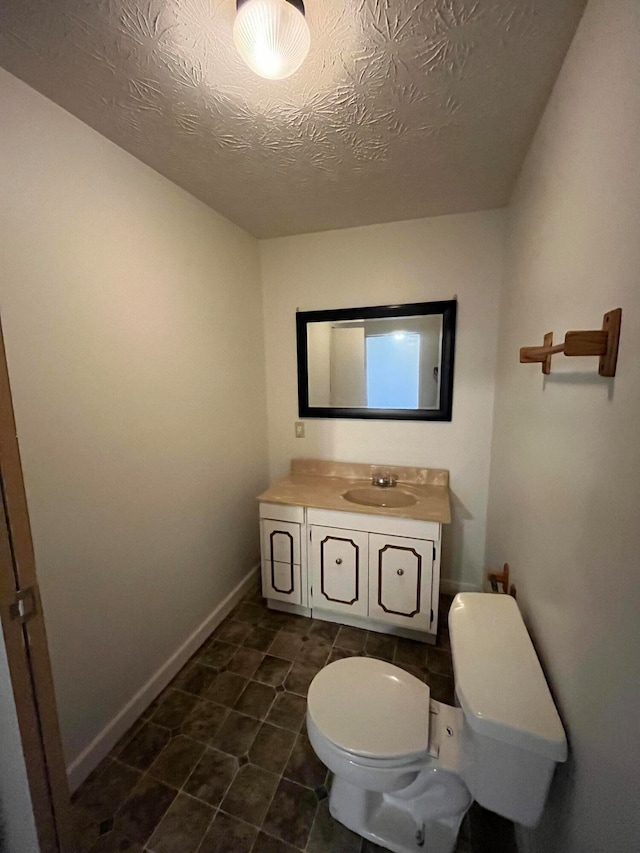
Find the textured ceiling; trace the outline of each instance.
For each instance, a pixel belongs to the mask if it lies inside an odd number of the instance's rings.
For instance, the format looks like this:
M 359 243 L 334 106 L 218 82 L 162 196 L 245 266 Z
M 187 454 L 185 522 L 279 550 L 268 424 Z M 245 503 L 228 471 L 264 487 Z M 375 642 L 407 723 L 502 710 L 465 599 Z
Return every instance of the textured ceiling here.
M 302 69 L 284 81 L 267 81 L 255 76 L 240 60 L 231 42 L 236 0 L 0 0 L 0 64 L 152 167 L 252 233 L 264 237 L 497 207 L 506 201 L 585 4 L 582 0 L 305 0 L 313 47 Z

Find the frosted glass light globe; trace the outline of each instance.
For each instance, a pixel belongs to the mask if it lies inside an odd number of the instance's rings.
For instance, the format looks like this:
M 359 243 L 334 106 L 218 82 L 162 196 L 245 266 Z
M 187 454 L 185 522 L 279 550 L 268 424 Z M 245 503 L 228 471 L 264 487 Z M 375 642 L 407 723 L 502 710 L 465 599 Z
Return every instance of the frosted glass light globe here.
M 246 0 L 239 6 L 234 26 L 233 35 L 236 48 L 248 66 L 259 76 L 270 79 L 280 79 L 290 76 L 300 67 L 308 52 L 310 45 L 310 32 L 303 13 L 300 9 L 301 3 L 295 4 L 287 0 Z

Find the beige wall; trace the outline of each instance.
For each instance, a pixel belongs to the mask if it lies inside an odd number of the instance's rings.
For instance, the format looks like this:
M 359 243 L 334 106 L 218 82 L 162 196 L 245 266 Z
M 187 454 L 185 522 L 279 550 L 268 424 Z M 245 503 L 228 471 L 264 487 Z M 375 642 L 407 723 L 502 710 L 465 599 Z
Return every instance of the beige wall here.
M 480 585 L 484 564 L 486 505 L 492 418 L 496 342 L 502 256 L 503 215 L 502 211 L 434 218 L 262 241 L 261 252 L 264 301 L 270 470 L 273 479 L 287 473 L 290 457 L 305 456 L 351 461 L 443 467 L 451 470 L 454 522 L 446 531 L 443 565 L 444 577 L 461 584 Z M 459 304 L 452 423 L 307 419 L 305 440 L 294 437 L 294 423 L 297 417 L 295 310 L 314 310 L 446 299 L 458 294 Z
M 640 5 L 637 0 L 591 0 L 572 46 L 521 175 L 509 216 L 490 495 L 488 555 L 494 564 L 510 561 L 520 603 L 539 648 L 563 717 L 572 749 L 571 763 L 560 772 L 543 825 L 526 842 L 539 853 L 627 853 L 638 848 L 640 836 L 640 765 L 638 723 L 640 712 Z M 623 308 L 621 344 L 616 380 L 603 380 L 597 377 L 597 360 L 554 357 L 551 376 L 544 380 L 538 366 L 518 365 L 518 347 L 541 342 L 544 333 L 553 329 L 557 341 L 567 329 L 599 328 L 605 310 Z
M 67 760 L 72 761 L 257 562 L 259 548 L 254 497 L 267 484 L 263 350 L 257 241 L 7 73 L 0 70 L 2 113 L 0 196 L 1 309 L 40 580 Z

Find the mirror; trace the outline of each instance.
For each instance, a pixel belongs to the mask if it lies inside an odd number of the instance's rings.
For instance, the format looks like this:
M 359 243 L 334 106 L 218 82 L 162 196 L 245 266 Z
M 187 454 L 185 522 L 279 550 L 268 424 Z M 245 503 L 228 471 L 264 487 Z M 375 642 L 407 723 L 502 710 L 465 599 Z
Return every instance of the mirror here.
M 306 312 L 297 312 L 298 388 L 300 417 L 430 420 L 451 420 L 455 329 L 457 302 L 451 300 L 402 305 Z

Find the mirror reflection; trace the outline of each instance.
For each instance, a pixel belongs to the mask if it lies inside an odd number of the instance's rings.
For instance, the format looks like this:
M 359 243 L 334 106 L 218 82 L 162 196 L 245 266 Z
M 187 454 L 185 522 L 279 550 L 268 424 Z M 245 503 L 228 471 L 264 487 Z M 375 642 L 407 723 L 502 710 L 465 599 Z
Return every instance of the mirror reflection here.
M 454 346 L 457 304 L 455 300 L 324 311 L 298 312 L 296 318 L 297 332 L 299 413 L 301 417 L 451 420 L 452 404 Z
M 442 333 L 442 314 L 355 320 L 340 320 L 311 323 L 307 326 L 308 374 L 309 406 L 314 407 L 335 407 L 389 409 L 435 409 L 439 406 Z

